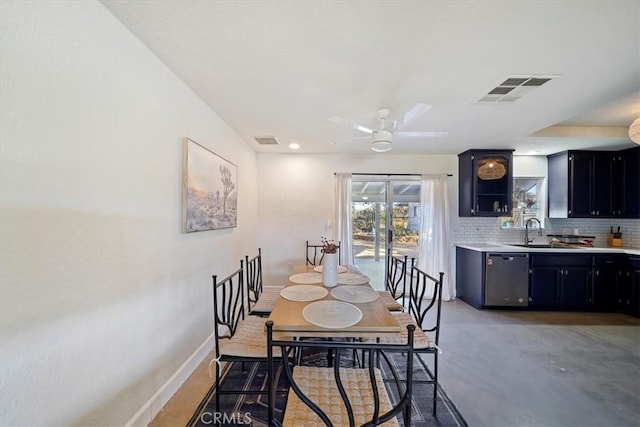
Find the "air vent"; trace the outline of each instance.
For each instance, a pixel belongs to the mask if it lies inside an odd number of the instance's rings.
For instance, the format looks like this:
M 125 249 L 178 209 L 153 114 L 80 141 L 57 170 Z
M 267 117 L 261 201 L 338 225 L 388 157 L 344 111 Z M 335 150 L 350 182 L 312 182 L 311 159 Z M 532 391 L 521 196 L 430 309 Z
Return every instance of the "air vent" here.
M 479 100 L 476 103 L 509 103 L 514 102 L 519 99 L 524 95 L 534 89 L 541 86 L 557 76 L 541 76 L 509 76 L 500 84 L 491 90 Z
M 263 145 L 279 145 L 279 142 L 276 137 L 270 136 L 262 136 L 260 137 L 254 137 L 255 140 L 258 144 Z

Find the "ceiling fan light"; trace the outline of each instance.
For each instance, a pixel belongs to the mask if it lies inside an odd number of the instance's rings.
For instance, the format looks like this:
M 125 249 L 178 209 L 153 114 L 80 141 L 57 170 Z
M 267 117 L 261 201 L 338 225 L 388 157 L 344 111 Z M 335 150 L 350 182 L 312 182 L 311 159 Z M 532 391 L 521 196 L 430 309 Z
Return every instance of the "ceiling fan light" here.
M 391 150 L 392 146 L 391 141 L 385 140 L 376 140 L 378 141 L 373 141 L 371 145 L 371 149 L 376 152 L 385 152 Z
M 629 136 L 631 140 L 637 144 L 640 144 L 640 118 L 637 118 L 631 125 L 629 128 Z
M 371 149 L 376 152 L 385 152 L 391 150 L 392 140 L 392 134 L 390 131 L 381 129 L 373 132 L 372 138 Z

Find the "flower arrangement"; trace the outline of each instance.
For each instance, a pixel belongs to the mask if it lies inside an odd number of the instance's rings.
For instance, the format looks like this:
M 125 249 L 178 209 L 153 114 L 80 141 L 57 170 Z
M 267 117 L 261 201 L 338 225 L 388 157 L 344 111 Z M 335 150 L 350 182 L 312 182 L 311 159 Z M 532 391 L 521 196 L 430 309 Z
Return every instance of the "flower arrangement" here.
M 322 251 L 322 252 L 326 254 L 335 253 L 337 252 L 338 247 L 333 240 L 329 240 L 325 237 L 321 237 L 321 241 L 323 246 Z

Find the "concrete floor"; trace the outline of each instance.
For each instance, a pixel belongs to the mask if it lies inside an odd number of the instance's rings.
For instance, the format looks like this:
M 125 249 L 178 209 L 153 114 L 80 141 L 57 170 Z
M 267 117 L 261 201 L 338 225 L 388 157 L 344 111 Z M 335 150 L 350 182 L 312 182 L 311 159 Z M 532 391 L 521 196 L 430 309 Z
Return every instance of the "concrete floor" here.
M 443 303 L 440 345 L 444 351 L 440 358 L 440 382 L 465 418 L 470 426 L 640 426 L 640 319 L 620 314 L 548 312 L 526 312 L 477 310 L 461 301 Z

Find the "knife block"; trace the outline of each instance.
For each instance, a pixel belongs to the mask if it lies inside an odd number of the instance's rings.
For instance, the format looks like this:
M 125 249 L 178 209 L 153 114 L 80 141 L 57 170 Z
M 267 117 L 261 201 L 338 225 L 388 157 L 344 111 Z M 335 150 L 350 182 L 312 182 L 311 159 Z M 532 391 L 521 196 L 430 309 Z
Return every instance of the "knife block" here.
M 623 239 L 621 238 L 615 238 L 613 234 L 610 234 L 607 242 L 608 246 L 615 247 L 621 247 L 623 244 Z

